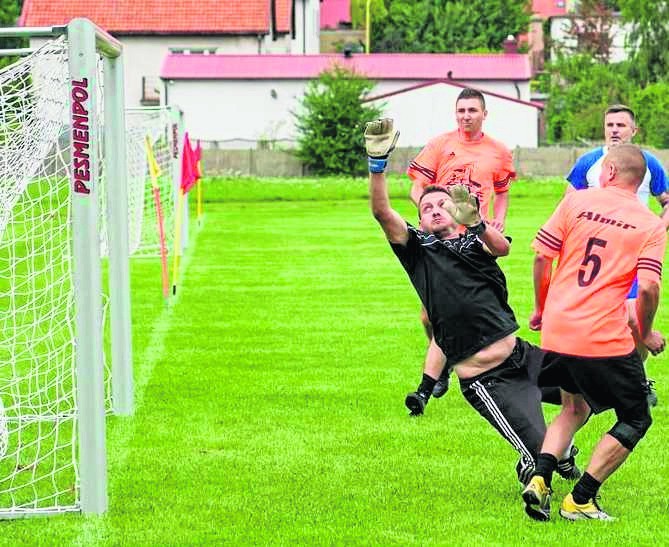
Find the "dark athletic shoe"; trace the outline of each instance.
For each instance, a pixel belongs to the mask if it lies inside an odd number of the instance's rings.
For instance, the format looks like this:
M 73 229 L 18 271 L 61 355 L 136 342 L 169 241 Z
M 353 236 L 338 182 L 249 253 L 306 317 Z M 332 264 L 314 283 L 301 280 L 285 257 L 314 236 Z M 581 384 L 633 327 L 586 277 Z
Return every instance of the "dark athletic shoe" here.
M 575 463 L 575 456 L 579 453 L 579 449 L 572 445 L 569 457 L 559 461 L 557 465 L 557 472 L 563 479 L 571 481 L 579 479 L 581 477 L 582 473 Z

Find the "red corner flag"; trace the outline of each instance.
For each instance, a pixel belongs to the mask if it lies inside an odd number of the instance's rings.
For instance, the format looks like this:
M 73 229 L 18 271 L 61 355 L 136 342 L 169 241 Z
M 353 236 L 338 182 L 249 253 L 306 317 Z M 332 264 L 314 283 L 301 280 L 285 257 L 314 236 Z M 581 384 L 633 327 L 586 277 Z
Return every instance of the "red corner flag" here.
M 184 137 L 182 162 L 181 185 L 181 189 L 184 194 L 188 192 L 196 183 L 198 179 L 198 176 L 196 164 L 197 161 L 192 147 L 190 143 L 188 132 L 185 132 Z

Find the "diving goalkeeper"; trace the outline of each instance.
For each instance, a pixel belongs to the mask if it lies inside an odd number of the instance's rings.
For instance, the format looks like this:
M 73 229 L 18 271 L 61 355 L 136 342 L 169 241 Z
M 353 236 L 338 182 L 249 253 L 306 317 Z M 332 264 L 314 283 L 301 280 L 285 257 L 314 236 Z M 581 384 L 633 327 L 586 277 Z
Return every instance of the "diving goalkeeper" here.
M 464 397 L 521 455 L 516 470 L 519 480 L 525 484 L 531 475 L 546 428 L 541 406 L 542 394 L 538 384 L 554 385 L 547 370 L 542 370 L 543 354 L 540 349 L 518 338 L 515 333 L 519 327 L 509 303 L 505 276 L 495 260 L 509 253 L 511 243 L 500 231 L 482 221 L 477 200 L 463 184 L 450 187 L 426 186 L 418 200 L 420 230 L 409 224 L 390 206 L 384 171 L 399 134 L 389 118 L 367 123 L 365 138 L 369 162 L 369 185 L 371 209 L 424 305 L 434 329 L 434 339 L 453 365 Z M 558 472 L 566 478 L 578 478 L 572 451 L 558 466 Z M 466 227 L 463 234 L 458 225 Z

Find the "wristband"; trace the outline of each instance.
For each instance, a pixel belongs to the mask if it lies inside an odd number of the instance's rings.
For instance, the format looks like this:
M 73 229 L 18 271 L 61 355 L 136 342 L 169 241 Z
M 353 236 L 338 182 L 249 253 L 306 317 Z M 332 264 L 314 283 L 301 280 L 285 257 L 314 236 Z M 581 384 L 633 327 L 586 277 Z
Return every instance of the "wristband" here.
M 387 158 L 376 158 L 368 157 L 368 167 L 370 173 L 383 173 L 387 166 Z
M 482 221 L 477 224 L 466 228 L 467 232 L 471 233 L 479 237 L 484 233 L 486 229 L 486 224 Z

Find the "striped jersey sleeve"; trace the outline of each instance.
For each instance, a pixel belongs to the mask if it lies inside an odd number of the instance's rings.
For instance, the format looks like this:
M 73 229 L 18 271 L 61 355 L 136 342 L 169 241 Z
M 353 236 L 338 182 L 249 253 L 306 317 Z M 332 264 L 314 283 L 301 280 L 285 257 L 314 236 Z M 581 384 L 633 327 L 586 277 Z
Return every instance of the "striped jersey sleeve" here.
M 496 174 L 498 178 L 493 181 L 493 188 L 495 193 L 501 193 L 508 192 L 510 188 L 511 182 L 516 176 L 515 168 L 513 162 L 513 157 L 511 151 L 507 148 L 503 146 L 500 146 L 501 150 L 501 164 L 498 173 Z
M 568 224 L 566 219 L 568 208 L 564 203 L 569 201 L 569 196 L 567 196 L 562 201 L 548 220 L 538 231 L 532 243 L 532 249 L 538 253 L 551 258 L 558 256 L 562 250 L 563 242 Z
M 439 155 L 434 139 L 428 143 L 410 163 L 407 174 L 413 182 L 419 182 L 423 187 L 431 184 L 435 184 L 437 180 L 437 175 Z
M 640 255 L 637 262 L 637 276 L 639 280 L 658 281 L 661 279 L 662 271 L 662 262 L 664 257 L 666 244 L 666 232 L 663 225 L 659 224 L 649 237 L 641 251 Z

